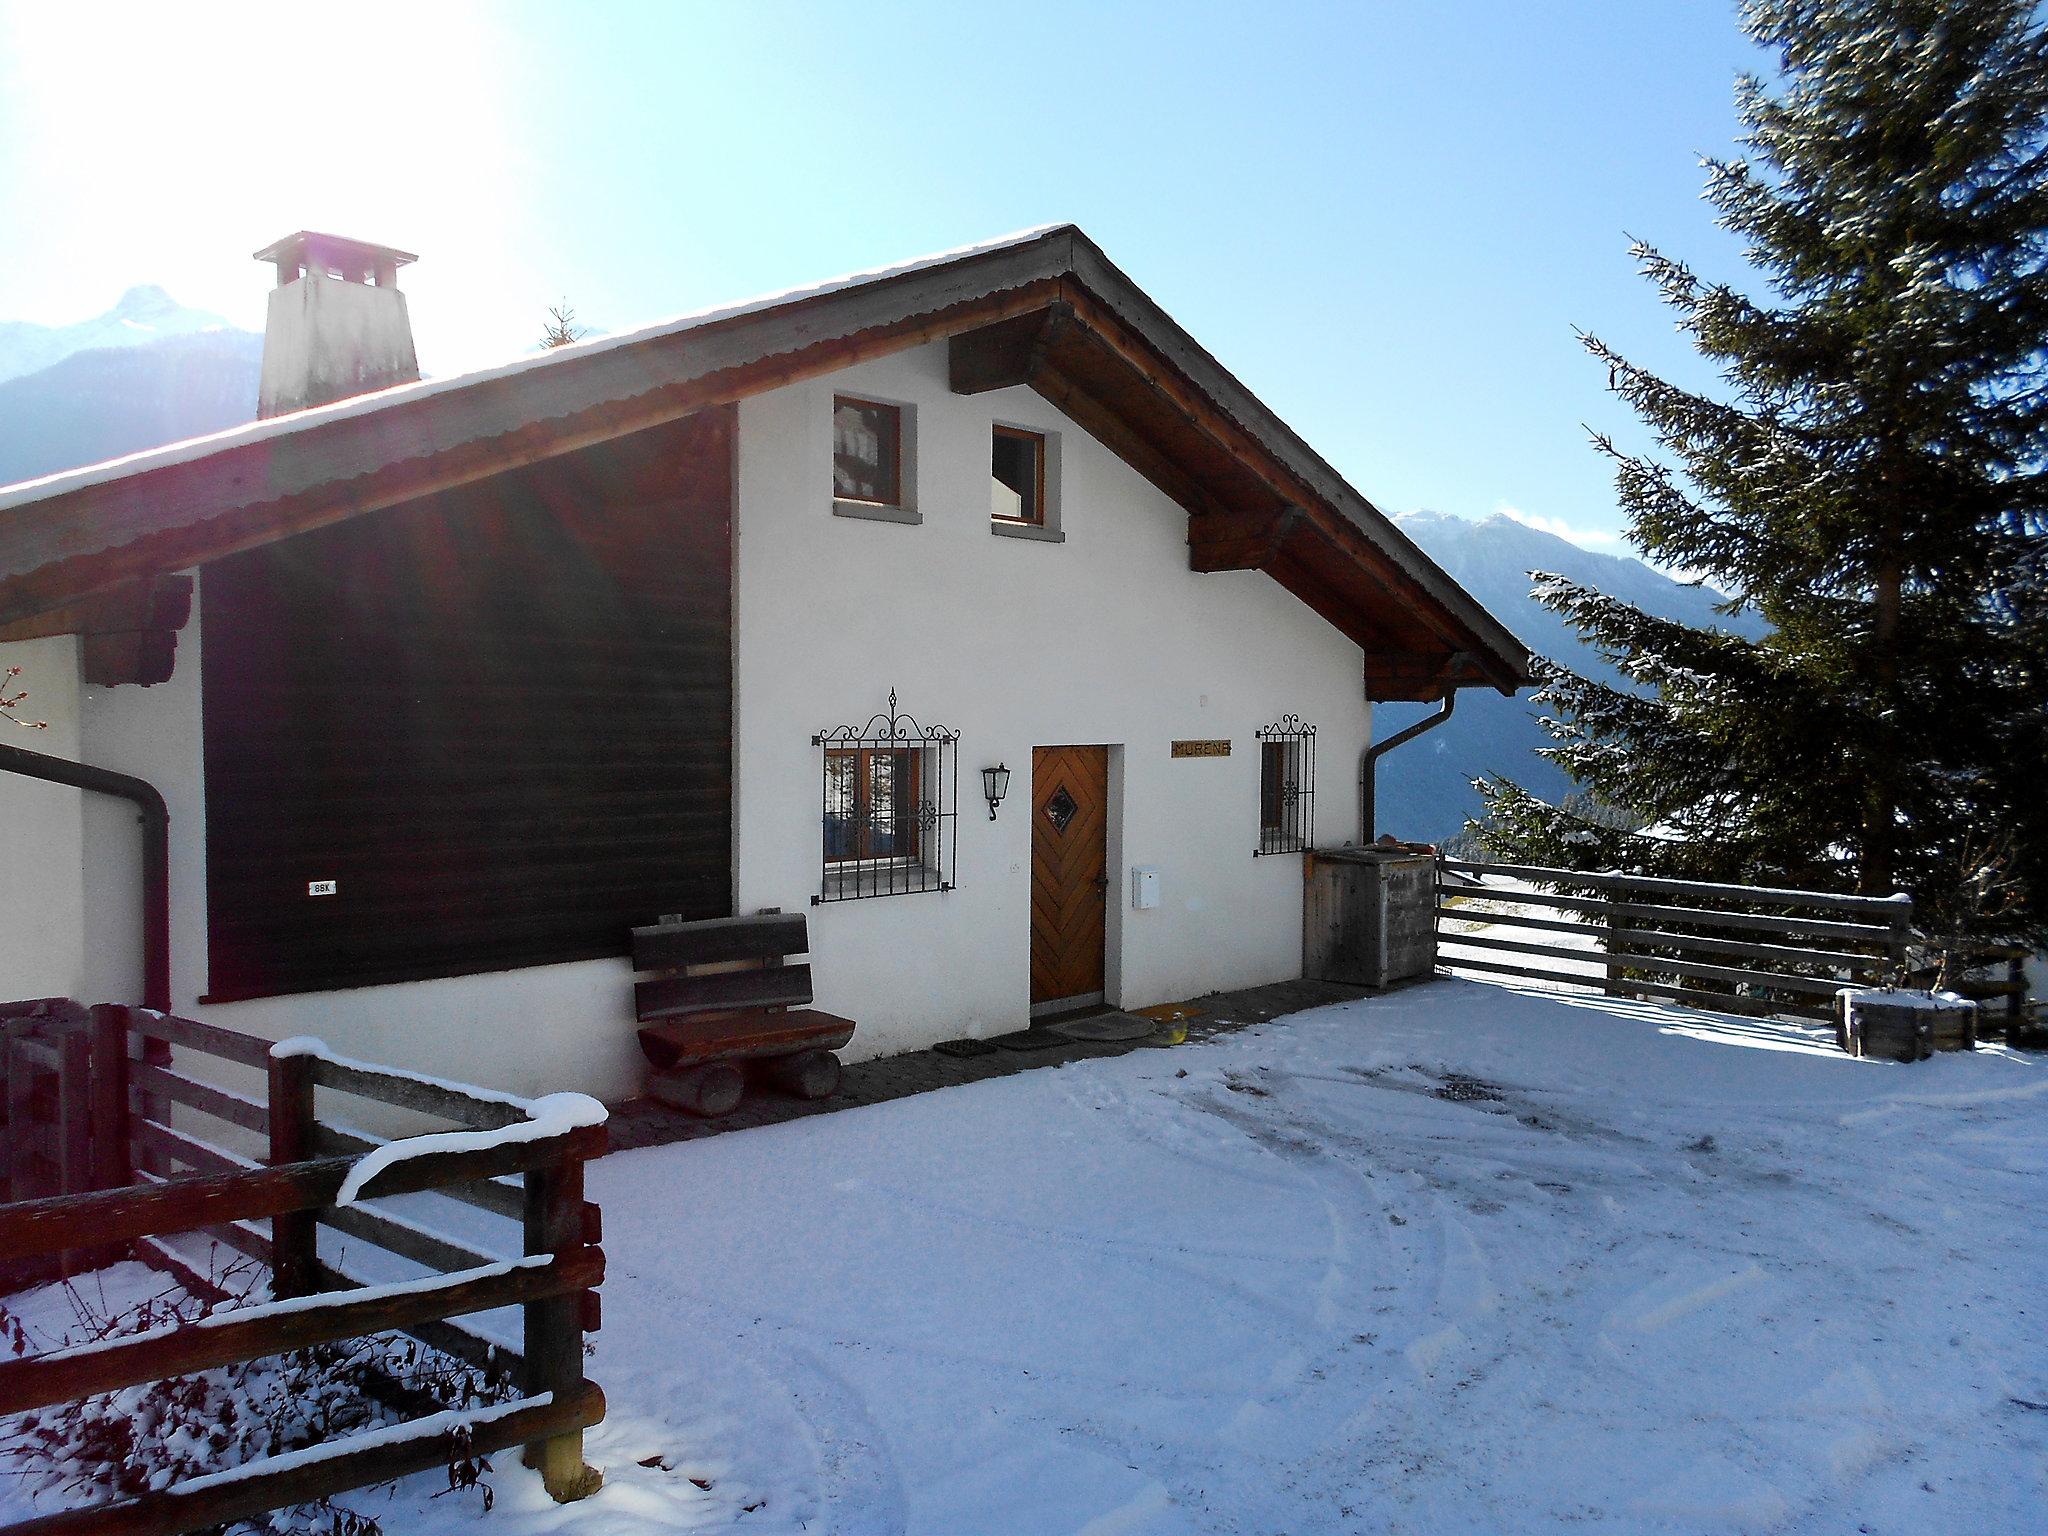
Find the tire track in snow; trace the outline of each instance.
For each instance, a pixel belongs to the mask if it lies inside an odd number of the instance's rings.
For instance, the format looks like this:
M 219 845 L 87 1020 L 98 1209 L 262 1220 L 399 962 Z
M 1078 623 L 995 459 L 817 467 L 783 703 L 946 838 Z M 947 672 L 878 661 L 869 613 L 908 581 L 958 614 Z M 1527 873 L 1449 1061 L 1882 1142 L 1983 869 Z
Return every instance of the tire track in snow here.
M 906 1483 L 879 1424 L 872 1417 L 860 1392 L 814 1348 L 783 1337 L 802 1328 L 755 1311 L 747 1314 L 677 1288 L 657 1270 L 643 1269 L 629 1277 L 636 1289 L 654 1292 L 674 1305 L 660 1310 L 672 1317 L 695 1314 L 700 1326 L 681 1332 L 699 1337 L 739 1335 L 747 1367 L 788 1394 L 806 1431 L 820 1477 L 813 1511 L 800 1517 L 808 1521 L 827 1511 L 843 1522 L 830 1526 L 837 1536 L 899 1536 L 907 1529 L 908 1503 Z
M 1452 1200 L 1386 1145 L 1298 1112 L 1279 1073 L 1260 1078 L 1267 1092 L 1244 1105 L 1215 1095 L 1190 1100 L 1301 1167 L 1322 1188 L 1335 1233 L 1350 1234 L 1341 1214 L 1344 1209 L 1370 1210 L 1380 1218 L 1369 1225 L 1387 1262 L 1369 1291 L 1346 1270 L 1327 1275 L 1319 1288 L 1318 1315 L 1327 1327 L 1343 1315 L 1341 1297 L 1349 1295 L 1353 1328 L 1374 1327 L 1342 1337 L 1326 1332 L 1323 1351 L 1309 1362 L 1319 1375 L 1342 1364 L 1346 1375 L 1382 1376 L 1394 1361 L 1404 1361 L 1409 1379 L 1431 1389 L 1440 1374 L 1446 1390 L 1502 1359 L 1509 1348 L 1494 1321 L 1500 1303 L 1481 1246 Z M 1240 1448 L 1253 1441 L 1269 1410 L 1290 1394 L 1287 1434 L 1312 1444 L 1329 1444 L 1354 1435 L 1378 1410 L 1356 1410 L 1356 1397 L 1332 1392 L 1320 1403 L 1305 1402 L 1297 1393 L 1248 1396 L 1225 1427 L 1224 1438 Z M 1389 1185 L 1407 1184 L 1409 1217 L 1394 1210 Z M 1379 1344 L 1378 1354 L 1356 1359 L 1354 1346 L 1363 1338 Z M 1389 1328 L 1388 1318 L 1405 1314 L 1409 1320 Z M 1413 1315 L 1425 1294 L 1429 1299 L 1420 1318 Z
M 948 1220 L 1035 1242 L 1055 1242 L 1068 1246 L 1079 1246 L 1151 1264 L 1166 1255 L 1237 1260 L 1312 1262 L 1311 1253 L 1282 1253 L 1266 1248 L 1210 1243 L 1177 1234 L 1146 1238 L 1030 1222 L 983 1207 L 966 1205 L 871 1179 L 864 1182 L 863 1190 L 897 1201 L 903 1208 L 936 1214 Z M 1300 1188 L 1298 1182 L 1290 1182 L 1288 1188 Z

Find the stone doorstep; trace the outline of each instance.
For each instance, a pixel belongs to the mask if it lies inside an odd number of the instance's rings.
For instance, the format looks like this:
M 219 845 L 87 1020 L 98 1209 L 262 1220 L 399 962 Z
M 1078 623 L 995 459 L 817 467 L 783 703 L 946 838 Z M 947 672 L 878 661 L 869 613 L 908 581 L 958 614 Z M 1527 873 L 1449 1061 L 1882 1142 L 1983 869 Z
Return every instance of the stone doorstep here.
M 1062 1041 L 1037 1051 L 1001 1050 L 973 1057 L 955 1057 L 927 1049 L 867 1060 L 846 1066 L 839 1091 L 829 1099 L 806 1102 L 753 1086 L 738 1108 L 726 1116 L 704 1121 L 644 1095 L 611 1107 L 609 1151 L 616 1152 L 689 1140 L 780 1123 L 1079 1060 L 1123 1055 L 1133 1050 L 1157 1048 L 1151 1039 L 1115 1042 Z M 1143 1012 L 1168 1027 L 1167 1016 L 1180 1012 L 1189 1043 L 1212 1038 L 1306 1009 L 1371 995 L 1370 989 L 1335 983 L 1298 980 L 1222 993 Z

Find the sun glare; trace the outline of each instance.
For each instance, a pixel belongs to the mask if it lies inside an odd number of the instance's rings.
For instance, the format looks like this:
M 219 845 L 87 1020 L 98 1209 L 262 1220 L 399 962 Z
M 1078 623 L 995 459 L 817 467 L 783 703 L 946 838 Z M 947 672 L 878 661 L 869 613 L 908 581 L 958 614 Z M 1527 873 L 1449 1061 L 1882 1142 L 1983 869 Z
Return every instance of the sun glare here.
M 239 325 L 261 327 L 265 282 L 247 254 L 298 227 L 332 230 L 421 252 L 423 260 L 407 274 L 423 366 L 440 373 L 516 349 L 528 316 L 498 313 L 533 286 L 520 277 L 522 209 L 517 192 L 517 50 L 484 4 L 413 3 L 400 14 L 236 3 L 126 6 L 29 4 L 0 7 L 0 206 L 34 210 L 39 223 L 65 231 L 64 242 L 39 242 L 46 268 L 24 269 L 21 250 L 0 252 L 0 288 L 12 313 L 57 324 L 105 309 L 126 283 L 159 281 L 184 302 L 218 310 Z

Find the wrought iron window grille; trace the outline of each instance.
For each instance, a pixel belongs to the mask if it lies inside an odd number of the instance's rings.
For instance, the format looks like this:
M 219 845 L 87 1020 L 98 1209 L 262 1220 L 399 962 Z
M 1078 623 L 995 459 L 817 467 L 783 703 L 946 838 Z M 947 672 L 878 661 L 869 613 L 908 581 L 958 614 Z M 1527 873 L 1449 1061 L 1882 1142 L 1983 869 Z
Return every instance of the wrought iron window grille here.
M 1255 733 L 1260 746 L 1260 835 L 1255 857 L 1304 851 L 1312 843 L 1315 788 L 1315 726 L 1291 714 Z
M 957 846 L 957 732 L 944 727 L 925 727 L 899 709 L 896 691 L 889 691 L 887 712 L 874 715 L 864 726 L 842 725 L 812 736 L 821 754 L 821 880 L 812 904 L 953 889 Z

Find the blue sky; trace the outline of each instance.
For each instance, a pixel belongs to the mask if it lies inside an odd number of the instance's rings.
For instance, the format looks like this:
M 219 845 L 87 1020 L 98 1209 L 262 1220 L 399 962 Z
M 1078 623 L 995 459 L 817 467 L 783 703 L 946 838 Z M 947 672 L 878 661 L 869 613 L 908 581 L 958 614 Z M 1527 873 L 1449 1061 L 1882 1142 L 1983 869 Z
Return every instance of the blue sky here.
M 407 280 L 424 367 L 445 374 L 525 350 L 557 297 L 606 330 L 1062 219 L 1074 222 L 1382 507 L 1555 520 L 1604 548 L 1618 526 L 1609 475 L 1585 441 L 1586 423 L 1633 435 L 1572 328 L 1595 329 L 1636 357 L 1694 382 L 1704 377 L 1626 256 L 1627 235 L 1648 237 L 1716 274 L 1739 275 L 1740 254 L 1700 200 L 1699 155 L 1733 147 L 1732 77 L 1757 65 L 1728 0 L 1385 3 L 1336 6 L 825 4 L 410 3 L 399 12 L 250 5 L 61 6 L 0 0 L 0 317 L 66 322 L 103 310 L 130 283 L 160 281 L 181 299 L 260 327 L 266 275 L 247 254 L 294 227 L 332 228 L 421 252 Z

